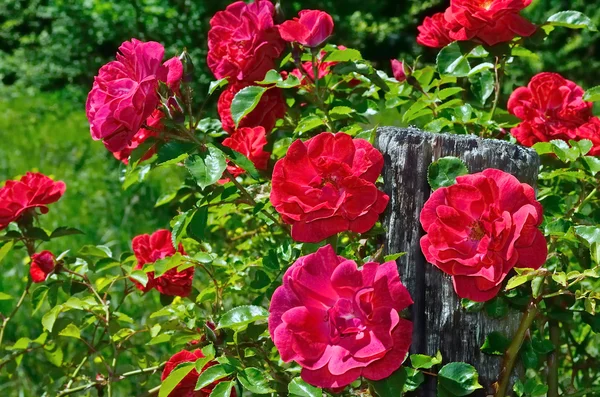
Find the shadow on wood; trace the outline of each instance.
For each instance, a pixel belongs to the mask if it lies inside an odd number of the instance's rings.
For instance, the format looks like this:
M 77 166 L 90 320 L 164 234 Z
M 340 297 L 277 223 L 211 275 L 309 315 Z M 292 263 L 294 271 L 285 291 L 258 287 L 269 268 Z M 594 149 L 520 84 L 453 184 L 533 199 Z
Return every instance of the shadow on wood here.
M 497 380 L 501 365 L 501 357 L 485 355 L 479 350 L 489 332 L 499 331 L 511 339 L 520 322 L 520 313 L 511 311 L 507 317 L 497 320 L 489 318 L 481 312 L 469 313 L 461 308 L 460 298 L 454 292 L 451 278 L 426 262 L 421 252 L 419 242 L 424 233 L 419 222 L 420 212 L 431 193 L 427 178 L 428 165 L 442 157 L 453 156 L 463 159 L 471 174 L 489 168 L 497 168 L 515 175 L 519 180 L 535 187 L 539 166 L 539 158 L 533 150 L 514 145 L 504 141 L 479 139 L 473 136 L 467 136 L 426 133 L 413 128 L 380 128 L 375 143 L 386 159 L 383 174 L 386 193 L 391 196 L 384 222 L 386 230 L 386 250 L 388 254 L 406 252 L 397 262 L 402 280 L 409 290 L 415 302 L 412 308 L 414 327 L 412 353 L 435 355 L 439 349 L 443 354 L 444 362 L 464 361 L 476 367 L 480 375 L 480 382 L 486 389 L 477 395 L 492 394 L 491 384 Z M 429 379 L 420 392 L 421 396 L 436 396 L 435 380 Z

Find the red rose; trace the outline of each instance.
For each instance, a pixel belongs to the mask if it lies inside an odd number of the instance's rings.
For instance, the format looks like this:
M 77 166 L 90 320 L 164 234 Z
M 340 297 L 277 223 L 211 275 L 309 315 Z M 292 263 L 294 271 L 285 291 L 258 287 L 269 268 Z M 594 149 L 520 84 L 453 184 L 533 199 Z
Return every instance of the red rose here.
M 491 46 L 499 43 L 512 41 L 516 36 L 527 37 L 536 32 L 536 26 L 519 15 L 520 11 L 530 5 L 532 0 L 453 0 L 444 15 L 449 31 L 449 36 L 456 41 L 476 40 Z
M 447 23 L 444 17 L 444 13 L 438 13 L 430 17 L 426 17 L 423 22 L 418 28 L 419 34 L 417 38 L 418 43 L 424 46 L 435 48 L 443 48 L 455 40 L 450 39 Z
M 595 144 L 591 154 L 600 153 L 600 137 L 597 126 L 600 122 L 592 113 L 593 104 L 583 100 L 584 90 L 576 84 L 555 73 L 540 73 L 532 78 L 527 87 L 521 87 L 514 91 L 508 102 L 508 111 L 524 121 L 519 125 L 511 130 L 512 135 L 522 144 L 526 146 L 532 146 L 538 142 L 547 142 L 554 139 L 573 140 L 590 139 Z
M 287 270 L 283 278 L 283 285 L 276 290 L 272 297 L 268 322 L 270 335 L 284 362 L 296 361 L 302 368 L 301 378 L 308 383 L 323 388 L 338 388 L 346 386 L 362 376 L 370 380 L 380 380 L 388 377 L 402 365 L 412 341 L 412 323 L 400 317 L 400 313 L 414 302 L 400 280 L 395 261 L 381 264 L 370 262 L 358 269 L 355 262 L 336 255 L 331 246 L 327 245 L 314 253 L 300 258 Z
M 169 397 L 208 397 L 211 393 L 216 385 L 221 382 L 231 380 L 228 378 L 220 379 L 209 385 L 197 391 L 194 391 L 198 379 L 200 375 L 195 368 L 189 373 L 187 374 L 169 394 Z M 184 350 L 172 356 L 166 363 L 161 376 L 161 381 L 164 381 L 169 375 L 179 364 L 187 362 L 194 362 L 201 358 L 205 358 L 201 350 L 197 349 L 198 350 L 190 351 Z M 218 363 L 215 361 L 210 361 L 202 368 L 202 372 Z M 231 396 L 236 397 L 236 392 L 234 388 L 231 392 Z
M 398 60 L 392 59 L 394 60 L 391 60 L 392 69 L 394 77 L 398 82 L 403 82 L 407 79 L 406 71 L 404 63 Z
M 268 71 L 275 68 L 275 61 L 281 54 L 286 47 L 273 23 L 274 7 L 270 0 L 258 0 L 250 4 L 239 1 L 228 6 L 225 11 L 217 12 L 210 22 L 211 28 L 208 35 L 208 43 L 209 49 L 207 62 L 209 67 L 217 79 L 229 77 L 233 79 L 250 83 L 263 80 Z
M 186 255 L 183 247 L 180 243 L 176 252 L 171 239 L 171 232 L 167 230 L 159 230 L 151 235 L 146 234 L 135 237 L 132 242 L 132 247 L 137 260 L 137 264 L 134 270 L 142 270 L 145 264 L 149 263 L 153 263 L 161 259 L 172 256 L 177 252 Z M 132 279 L 137 288 L 143 292 L 147 292 L 154 288 L 164 295 L 187 297 L 190 293 L 192 288 L 192 281 L 194 274 L 194 268 L 192 267 L 179 272 L 176 268 L 169 270 L 161 276 L 156 278 L 154 276 L 154 272 L 147 272 L 148 280 L 146 287 Z
M 332 17 L 325 12 L 317 10 L 304 10 L 299 12 L 299 17 L 279 25 L 279 33 L 284 40 L 290 42 L 296 42 L 308 47 L 314 48 L 318 47 L 322 44 L 332 35 L 334 24 Z
M 39 208 L 42 214 L 48 213 L 48 209 L 47 205 L 58 201 L 62 196 L 66 189 L 66 185 L 61 181 L 56 182 L 41 173 L 33 173 L 29 172 L 18 181 L 10 180 L 5 183 L 4 187 L 0 188 L 0 230 L 6 228 L 9 223 L 16 221 L 27 211 L 34 208 Z
M 114 157 L 126 164 L 128 164 L 128 160 L 131 154 L 137 147 L 145 142 L 149 137 L 158 137 L 160 132 L 164 127 L 160 120 L 165 116 L 161 111 L 157 109 L 151 115 L 145 122 L 145 125 L 151 128 L 142 128 L 136 133 L 127 147 L 120 151 L 113 152 Z M 156 147 L 152 146 L 141 158 L 141 160 L 146 160 L 156 153 Z
M 480 302 L 494 298 L 501 289 L 503 280 L 514 267 L 537 269 L 545 263 L 547 255 L 547 248 L 544 236 L 538 228 L 543 219 L 543 208 L 536 199 L 534 190 L 530 185 L 521 183 L 513 176 L 497 169 L 488 169 L 480 173 L 458 177 L 455 185 L 436 190 L 425 204 L 420 216 L 421 223 L 426 234 L 421 240 L 421 247 L 427 261 L 453 277 L 455 291 L 460 297 Z
M 387 205 L 390 198 L 374 186 L 383 166 L 383 156 L 367 140 L 355 139 L 344 133 L 322 133 L 304 142 L 297 140 L 291 145 L 285 157 L 277 162 L 274 168 L 270 200 L 285 222 L 292 225 L 292 237 L 298 242 L 318 242 L 343 231 L 349 230 L 356 233 L 364 233 L 372 228 Z
M 86 111 L 90 126 L 91 136 L 96 140 L 102 140 L 109 151 L 114 152 L 123 150 L 128 146 L 145 121 L 154 111 L 159 103 L 159 97 L 157 92 L 158 82 L 162 81 L 168 84 L 172 89 L 177 90 L 182 76 L 183 68 L 178 58 L 173 58 L 163 64 L 164 47 L 160 44 L 155 42 L 143 42 L 133 39 L 122 44 L 119 48 L 120 52 L 117 56 L 117 60 L 102 66 L 94 81 L 93 87 L 88 96 L 86 106 Z
M 47 250 L 35 254 L 31 256 L 30 274 L 33 282 L 38 283 L 44 282 L 49 274 L 54 270 L 56 263 L 55 257 L 53 253 Z
M 277 120 L 284 117 L 287 109 L 281 90 L 277 88 L 270 88 L 264 94 L 254 110 L 244 117 L 239 123 L 238 128 L 263 126 L 267 134 L 271 132 L 275 126 Z M 231 104 L 236 94 L 242 89 L 247 86 L 239 83 L 229 85 L 227 89 L 221 93 L 218 103 L 218 112 L 221 119 L 223 129 L 232 135 L 236 130 L 234 122 L 231 115 Z
M 266 130 L 262 127 L 256 127 L 254 128 L 241 128 L 229 137 L 224 140 L 222 144 L 246 156 L 254 165 L 259 170 L 265 170 L 267 169 L 270 153 L 263 150 L 264 146 L 267 144 L 266 135 Z M 235 177 L 245 172 L 244 170 L 235 165 L 230 163 L 227 168 L 228 171 Z

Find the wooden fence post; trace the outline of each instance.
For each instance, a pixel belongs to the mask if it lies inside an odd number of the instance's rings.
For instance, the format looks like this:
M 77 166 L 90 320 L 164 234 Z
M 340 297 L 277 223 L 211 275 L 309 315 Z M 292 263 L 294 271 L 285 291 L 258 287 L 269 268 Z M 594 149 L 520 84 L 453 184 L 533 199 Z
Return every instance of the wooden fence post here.
M 536 186 L 540 158 L 533 150 L 514 145 L 507 142 L 468 136 L 426 133 L 414 128 L 399 128 L 387 127 L 378 129 L 376 144 L 386 159 L 383 174 L 386 193 L 391 197 L 384 221 L 386 232 L 386 253 L 407 252 L 397 260 L 402 280 L 409 290 L 415 302 L 412 308 L 412 319 L 414 323 L 413 343 L 411 353 L 435 355 L 438 350 L 442 352 L 444 363 L 458 361 L 466 362 L 474 366 L 480 374 L 480 382 L 484 387 L 479 396 L 494 394 L 491 386 L 497 379 L 501 365 L 501 357 L 487 355 L 480 352 L 480 347 L 489 333 L 499 331 L 511 339 L 520 321 L 520 313 L 512 311 L 504 318 L 496 320 L 486 316 L 483 312 L 469 313 L 462 308 L 460 298 L 455 294 L 450 277 L 426 262 L 420 248 L 419 242 L 424 233 L 419 222 L 419 215 L 431 192 L 427 179 L 428 166 L 439 158 L 453 156 L 462 158 L 471 173 L 479 172 L 487 168 L 496 168 L 511 173 L 523 182 Z M 436 381 L 429 376 L 418 396 L 436 397 Z

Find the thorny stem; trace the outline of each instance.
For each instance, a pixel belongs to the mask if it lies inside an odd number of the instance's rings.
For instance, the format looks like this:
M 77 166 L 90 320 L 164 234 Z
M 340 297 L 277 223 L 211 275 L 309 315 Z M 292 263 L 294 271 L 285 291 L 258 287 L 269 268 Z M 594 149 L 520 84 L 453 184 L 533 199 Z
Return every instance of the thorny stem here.
M 549 326 L 550 330 L 550 339 L 554 347 L 554 351 L 549 355 L 548 360 L 548 374 L 547 378 L 548 386 L 548 397 L 559 397 L 559 379 L 558 356 L 560 348 L 560 330 L 559 323 L 555 321 L 550 321 Z
M 494 66 L 495 76 L 495 95 L 493 104 L 492 109 L 490 115 L 490 120 L 492 120 L 497 109 L 499 102 L 501 91 L 501 84 L 504 73 L 504 70 L 506 59 L 504 56 L 500 62 L 499 57 L 496 57 Z
M 539 312 L 538 304 L 539 298 L 536 300 L 532 300 L 529 305 L 527 310 L 524 314 L 518 329 L 508 349 L 505 353 L 501 371 L 499 376 L 499 380 L 494 386 L 496 390 L 495 397 L 505 397 L 510 383 L 510 379 L 514 368 L 517 357 L 529 329 Z
M 251 205 L 256 206 L 257 202 L 254 199 L 249 193 L 236 179 L 228 170 L 224 170 L 224 174 L 238 189 L 243 196 L 248 200 Z M 290 233 L 289 227 L 278 220 L 271 214 L 267 211 L 263 209 L 263 213 L 271 220 L 278 225 L 289 235 Z

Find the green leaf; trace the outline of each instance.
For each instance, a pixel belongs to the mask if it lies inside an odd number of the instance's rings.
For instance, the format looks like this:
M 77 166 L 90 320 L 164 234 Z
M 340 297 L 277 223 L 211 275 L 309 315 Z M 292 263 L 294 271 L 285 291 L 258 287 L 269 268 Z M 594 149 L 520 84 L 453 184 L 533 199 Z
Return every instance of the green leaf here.
M 190 213 L 191 215 L 191 210 L 182 213 L 178 215 L 171 220 L 170 224 L 172 228 L 172 241 L 173 247 L 177 247 L 183 235 L 187 228 L 187 226 L 191 220 Z
M 208 150 L 195 155 L 191 156 L 186 160 L 185 165 L 189 172 L 194 178 L 199 186 L 203 189 L 217 182 L 221 177 L 227 166 L 225 154 L 214 146 L 208 146 Z
M 294 132 L 296 134 L 301 134 L 308 131 L 312 130 L 323 125 L 325 125 L 325 121 L 320 117 L 316 115 L 311 115 L 300 120 Z
M 276 70 L 275 69 L 271 69 L 266 73 L 265 77 L 262 81 L 258 81 L 255 83 L 262 85 L 272 85 L 282 81 L 282 77 L 280 73 Z
M 84 234 L 81 230 L 74 228 L 62 226 L 57 228 L 51 233 L 50 238 L 51 239 L 57 238 L 65 236 Z
M 80 332 L 79 328 L 75 325 L 71 323 L 71 324 L 67 325 L 63 330 L 59 332 L 59 336 L 71 337 L 73 338 L 80 339 Z
M 42 306 L 43 303 L 48 293 L 49 289 L 47 286 L 43 285 L 34 290 L 31 296 L 32 301 L 32 305 L 34 309 L 33 313 L 35 314 Z
M 478 312 L 482 310 L 484 306 L 484 302 L 476 302 L 462 297 L 461 302 L 461 306 L 468 312 Z
M 269 314 L 267 310 L 262 307 L 256 306 L 239 306 L 225 313 L 221 318 L 218 324 L 218 329 L 223 328 L 230 328 L 234 330 L 240 330 L 246 328 L 248 324 L 267 319 Z
M 478 381 L 478 374 L 475 368 L 468 364 L 460 362 L 453 362 L 442 367 L 438 374 L 438 386 L 444 388 L 453 395 L 461 397 L 462 396 L 466 396 L 478 389 L 482 388 Z
M 488 334 L 483 345 L 481 346 L 480 350 L 486 354 L 493 355 L 503 355 L 506 350 L 510 344 L 510 340 L 503 335 L 499 332 L 493 332 Z
M 447 187 L 456 183 L 456 178 L 459 176 L 468 174 L 468 170 L 464 163 L 459 159 L 455 157 L 444 157 L 431 164 L 428 169 L 428 181 L 432 189 L 435 190 L 441 187 Z
M 407 374 L 403 367 L 399 369 L 387 378 L 377 381 L 369 381 L 377 397 L 394 397 L 401 396 L 407 379 Z
M 199 242 L 203 242 L 205 235 L 205 231 L 208 221 L 208 207 L 203 206 L 194 212 L 194 213 L 187 227 L 187 234 L 194 239 Z
M 405 372 L 406 376 L 406 382 L 403 391 L 406 392 L 411 392 L 417 390 L 425 380 L 424 374 L 421 372 L 415 369 L 407 367 L 400 367 Z
M 353 49 L 348 49 L 343 50 L 337 49 L 327 54 L 323 61 L 330 62 L 342 62 L 355 61 L 359 61 L 363 59 L 360 51 Z
M 549 17 L 546 25 L 553 26 L 557 26 L 564 27 L 572 29 L 587 29 L 594 32 L 597 31 L 597 28 L 592 20 L 588 17 L 582 13 L 577 11 L 563 11 L 555 14 Z
M 164 166 L 179 163 L 187 158 L 189 154 L 196 150 L 197 146 L 193 143 L 176 141 L 170 141 L 163 144 L 158 151 L 158 158 L 157 163 Z
M 429 369 L 434 366 L 442 363 L 442 357 L 441 352 L 438 351 L 437 356 L 433 357 L 421 354 L 414 354 L 410 356 L 411 364 L 413 368 L 418 369 Z
M 163 381 L 160 387 L 159 393 L 159 397 L 168 397 L 175 387 L 195 368 L 194 363 L 189 363 L 178 368 L 171 372 L 167 378 Z
M 288 385 L 288 390 L 289 394 L 293 396 L 306 397 L 322 397 L 322 390 L 319 388 L 311 385 L 302 380 L 300 377 L 295 377 Z
M 228 82 L 227 78 L 224 78 L 216 81 L 212 81 L 209 86 L 208 94 L 209 96 L 213 94 L 216 90 L 228 84 Z
M 228 397 L 231 395 L 231 391 L 234 385 L 234 381 L 231 381 L 227 382 L 221 382 L 216 385 L 209 396 L 210 397 Z
M 252 393 L 257 394 L 266 394 L 271 393 L 275 391 L 270 387 L 268 379 L 266 373 L 262 371 L 257 368 L 252 367 L 248 367 L 238 374 L 238 379 L 244 388 Z
M 130 275 L 129 277 L 133 279 L 139 283 L 145 288 L 148 282 L 148 276 L 144 271 L 140 270 L 134 270 Z
M 238 127 L 240 120 L 254 110 L 260 101 L 263 95 L 267 90 L 267 88 L 258 86 L 250 86 L 245 88 L 244 88 L 237 93 L 234 98 L 231 105 L 231 114 L 236 127 Z
M 49 341 L 44 347 L 44 353 L 46 358 L 49 362 L 57 367 L 61 367 L 63 362 L 64 354 L 62 350 L 55 341 Z
M 502 318 L 508 314 L 508 305 L 505 299 L 498 297 L 485 303 L 484 307 L 487 315 L 493 318 Z
M 600 101 L 600 86 L 596 86 L 587 90 L 584 95 L 583 98 L 585 101 L 594 102 Z
M 470 76 L 469 79 L 471 83 L 471 90 L 475 95 L 481 104 L 485 104 L 487 100 L 492 94 L 494 92 L 495 80 L 494 74 L 488 70 L 486 70 L 481 73 L 474 76 Z
M 227 158 L 236 165 L 244 170 L 254 179 L 258 181 L 262 179 L 258 171 L 252 162 L 248 157 L 230 148 L 218 143 L 215 143 L 215 146 L 223 152 L 224 152 Z
M 41 321 L 43 326 L 46 331 L 52 332 L 53 327 L 59 313 L 61 312 L 62 308 L 61 306 L 55 306 L 43 316 Z
M 112 255 L 112 251 L 108 247 L 99 245 L 100 246 L 86 245 L 81 248 L 78 254 L 81 256 L 97 257 L 102 258 L 110 258 Z
M 0 292 L 0 301 L 9 300 L 11 300 L 15 298 L 6 293 L 2 292 Z
M 467 59 L 466 55 L 463 54 L 459 45 L 457 42 L 453 42 L 442 49 L 439 53 L 436 61 L 439 73 L 443 76 L 466 77 L 472 69 Z
M 384 262 L 394 261 L 403 256 L 406 255 L 406 252 L 399 252 L 401 253 L 397 253 L 384 256 Z
M 0 248 L 0 263 L 4 257 L 9 253 L 12 248 L 14 244 L 14 241 L 10 241 L 6 243 Z
M 210 367 L 200 374 L 197 381 L 196 385 L 195 390 L 199 390 L 211 384 L 232 374 L 233 373 L 233 369 L 230 365 L 219 364 Z

